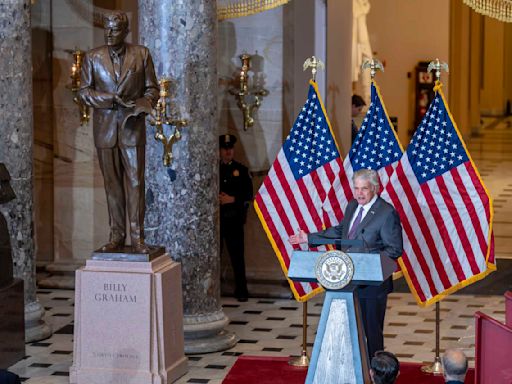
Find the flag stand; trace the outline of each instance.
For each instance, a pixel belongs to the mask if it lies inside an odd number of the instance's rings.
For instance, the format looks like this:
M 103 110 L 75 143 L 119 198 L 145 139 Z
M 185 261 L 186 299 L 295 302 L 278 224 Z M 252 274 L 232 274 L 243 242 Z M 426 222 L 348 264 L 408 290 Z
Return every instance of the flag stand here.
M 289 365 L 300 367 L 309 367 L 309 358 L 307 354 L 307 301 L 303 301 L 303 338 L 301 356 L 292 358 L 288 361 Z
M 436 311 L 436 340 L 435 357 L 434 362 L 430 365 L 426 365 L 421 367 L 421 371 L 425 373 L 436 375 L 443 375 L 443 370 L 440 358 L 440 306 L 439 302 L 436 302 L 435 313 Z
M 435 357 L 434 362 L 430 365 L 421 367 L 422 372 L 431 374 L 436 375 L 443 375 L 443 370 L 440 358 L 440 306 L 439 302 L 436 302 L 436 308 L 435 306 L 436 316 L 436 340 Z M 436 83 L 440 82 L 441 70 L 448 72 L 449 71 L 448 64 L 439 61 L 438 59 L 429 63 L 427 71 L 430 72 L 435 69 Z

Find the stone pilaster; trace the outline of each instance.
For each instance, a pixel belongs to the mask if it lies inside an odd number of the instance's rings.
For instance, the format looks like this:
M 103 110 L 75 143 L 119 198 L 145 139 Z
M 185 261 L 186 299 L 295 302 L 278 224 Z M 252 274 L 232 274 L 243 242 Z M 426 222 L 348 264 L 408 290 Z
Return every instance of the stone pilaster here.
M 30 0 L 5 0 L 0 2 L 0 73 L 0 127 L 0 162 L 5 163 L 11 175 L 11 184 L 18 198 L 0 208 L 7 219 L 13 252 L 14 276 L 24 279 L 25 289 L 25 313 L 26 341 L 33 341 L 43 339 L 51 335 L 51 329 L 43 322 L 44 309 L 37 300 L 36 295 L 33 218 L 33 157 L 32 76 L 30 10 L 31 6 Z
M 148 127 L 146 154 L 146 243 L 164 245 L 174 259 L 182 263 L 182 279 L 184 312 L 185 352 L 190 353 L 212 352 L 229 348 L 237 342 L 236 336 L 223 330 L 228 321 L 220 305 L 218 217 L 217 80 L 217 64 L 216 45 L 217 31 L 216 2 L 208 0 L 177 1 L 173 0 L 139 0 L 139 25 L 140 43 L 148 47 L 152 53 L 158 78 L 164 76 L 172 77 L 172 107 L 191 122 L 183 131 L 182 139 L 173 147 L 174 162 L 171 168 L 165 168 L 162 164 L 162 146 L 153 139 L 153 129 Z

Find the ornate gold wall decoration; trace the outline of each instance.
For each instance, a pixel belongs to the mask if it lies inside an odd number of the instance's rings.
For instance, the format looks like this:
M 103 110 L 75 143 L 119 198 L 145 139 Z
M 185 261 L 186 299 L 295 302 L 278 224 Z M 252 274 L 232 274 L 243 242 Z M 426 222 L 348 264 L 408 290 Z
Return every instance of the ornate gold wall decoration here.
M 292 0 L 217 0 L 217 17 L 219 21 L 232 18 L 245 17 L 284 5 Z M 69 3 L 74 10 L 85 20 L 89 21 L 98 27 L 102 27 L 102 15 L 105 13 L 111 12 L 111 10 L 92 5 L 90 1 L 80 0 L 69 0 Z
M 290 0 L 218 0 L 217 17 L 219 21 L 232 18 L 245 17 L 281 6 L 287 4 Z
M 463 0 L 463 3 L 467 5 L 477 12 L 486 16 L 505 22 L 512 22 L 512 0 Z

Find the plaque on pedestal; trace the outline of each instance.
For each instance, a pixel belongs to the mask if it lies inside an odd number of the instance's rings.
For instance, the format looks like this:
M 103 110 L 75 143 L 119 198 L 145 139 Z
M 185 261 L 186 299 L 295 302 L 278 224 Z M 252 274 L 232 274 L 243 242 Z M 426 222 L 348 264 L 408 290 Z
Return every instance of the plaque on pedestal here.
M 181 281 L 181 266 L 170 258 L 167 253 L 151 261 L 145 262 L 94 260 L 87 260 L 86 266 L 76 272 L 74 348 L 74 360 L 70 372 L 70 382 L 77 384 L 125 384 L 166 384 L 174 381 L 187 372 L 187 360 L 184 354 L 184 348 Z

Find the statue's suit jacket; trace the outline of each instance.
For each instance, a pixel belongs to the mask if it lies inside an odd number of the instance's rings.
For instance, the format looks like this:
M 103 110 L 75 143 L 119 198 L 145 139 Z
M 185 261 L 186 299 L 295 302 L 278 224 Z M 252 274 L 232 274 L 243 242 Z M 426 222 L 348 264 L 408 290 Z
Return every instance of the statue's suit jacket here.
M 357 228 L 355 235 L 355 239 L 363 240 L 364 250 L 359 247 L 346 249 L 345 252 L 360 252 L 377 253 L 395 259 L 401 256 L 403 251 L 402 230 L 399 217 L 396 210 L 379 196 Z M 349 226 L 352 218 L 358 208 L 358 204 L 356 200 L 352 199 L 347 206 L 344 217 L 339 225 L 327 229 L 316 233 L 312 233 L 308 235 L 308 243 L 315 246 L 315 241 L 322 239 L 348 239 Z M 392 283 L 391 279 L 387 279 L 381 286 L 361 286 L 358 291 L 359 297 L 373 298 L 382 294 L 386 294 L 392 292 Z
M 133 109 L 124 108 L 114 103 L 114 95 L 118 94 L 124 101 L 135 101 L 138 108 L 150 113 L 152 105 L 155 105 L 159 95 L 159 89 L 150 53 L 147 47 L 125 43 L 126 48 L 119 78 L 116 78 L 108 46 L 102 46 L 88 51 L 84 58 L 81 75 L 81 84 L 79 95 L 82 101 L 87 105 L 95 108 L 93 120 L 95 147 L 100 148 L 111 148 L 117 145 L 129 147 L 145 145 L 145 118 L 144 114 L 129 118 L 123 127 L 122 123 Z

